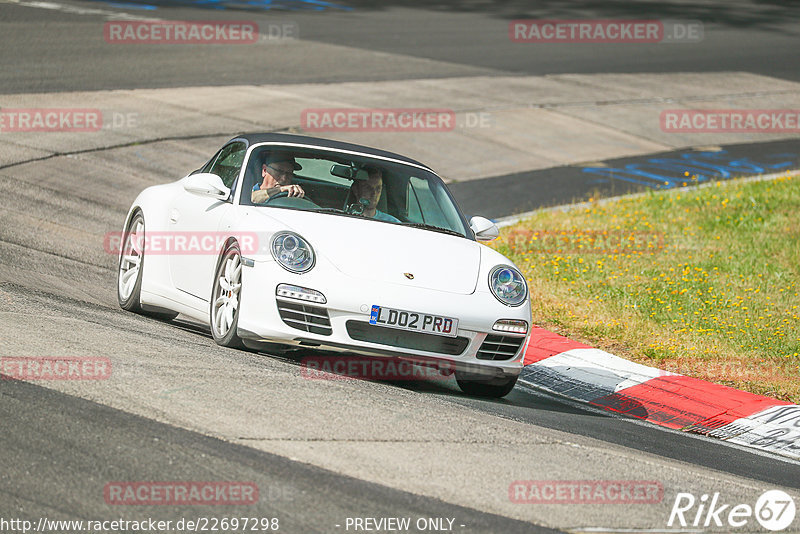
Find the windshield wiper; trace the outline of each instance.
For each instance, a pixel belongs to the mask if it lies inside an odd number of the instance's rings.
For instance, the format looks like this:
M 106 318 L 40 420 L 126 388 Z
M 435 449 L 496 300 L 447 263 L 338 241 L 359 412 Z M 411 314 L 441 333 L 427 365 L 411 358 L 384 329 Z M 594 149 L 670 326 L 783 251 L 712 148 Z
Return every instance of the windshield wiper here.
M 317 213 L 325 213 L 338 215 L 343 216 L 360 218 L 364 218 L 362 215 L 349 213 L 344 210 L 336 208 L 325 208 L 321 207 L 319 208 L 309 209 L 304 211 L 309 211 Z
M 348 213 L 341 209 L 335 208 L 325 208 L 319 207 L 321 208 L 315 208 L 306 210 L 304 211 L 309 211 L 321 213 L 332 213 L 349 215 Z
M 436 226 L 423 223 L 405 223 L 404 226 L 409 226 L 417 228 L 425 229 L 457 236 L 460 237 L 464 237 L 464 235 L 458 232 L 451 229 Z

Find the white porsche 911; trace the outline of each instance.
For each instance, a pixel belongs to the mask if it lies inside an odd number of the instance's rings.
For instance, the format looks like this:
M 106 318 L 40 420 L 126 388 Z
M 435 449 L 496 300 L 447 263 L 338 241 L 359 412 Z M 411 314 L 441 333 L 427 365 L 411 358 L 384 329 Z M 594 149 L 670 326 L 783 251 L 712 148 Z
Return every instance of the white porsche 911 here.
M 465 219 L 441 179 L 428 167 L 403 156 L 358 145 L 288 134 L 247 134 L 231 139 L 200 169 L 175 182 L 146 188 L 134 201 L 125 222 L 119 261 L 117 292 L 122 309 L 172 319 L 180 313 L 209 325 L 215 342 L 228 347 L 290 346 L 346 354 L 397 358 L 452 366 L 461 390 L 474 395 L 502 397 L 512 390 L 522 367 L 523 351 L 531 319 L 527 285 L 522 274 L 506 257 L 476 241 L 497 238 L 498 228 L 484 217 Z

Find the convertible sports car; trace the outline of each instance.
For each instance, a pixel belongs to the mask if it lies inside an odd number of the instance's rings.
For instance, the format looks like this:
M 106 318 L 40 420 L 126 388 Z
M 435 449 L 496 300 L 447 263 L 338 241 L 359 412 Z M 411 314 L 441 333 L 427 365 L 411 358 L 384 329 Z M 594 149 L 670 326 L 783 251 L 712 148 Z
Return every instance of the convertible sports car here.
M 531 317 L 527 285 L 520 271 L 504 256 L 475 241 L 495 239 L 499 230 L 490 220 L 475 216 L 468 223 L 442 181 L 429 167 L 403 156 L 362 146 L 311 137 L 281 134 L 247 134 L 230 139 L 203 167 L 176 182 L 146 188 L 134 201 L 125 221 L 118 271 L 118 300 L 122 309 L 172 319 L 180 313 L 209 325 L 215 341 L 222 346 L 259 348 L 264 346 L 316 349 L 335 354 L 408 359 L 426 366 L 448 364 L 462 390 L 473 395 L 502 397 L 512 390 L 519 374 Z M 292 191 L 263 188 L 279 154 Z

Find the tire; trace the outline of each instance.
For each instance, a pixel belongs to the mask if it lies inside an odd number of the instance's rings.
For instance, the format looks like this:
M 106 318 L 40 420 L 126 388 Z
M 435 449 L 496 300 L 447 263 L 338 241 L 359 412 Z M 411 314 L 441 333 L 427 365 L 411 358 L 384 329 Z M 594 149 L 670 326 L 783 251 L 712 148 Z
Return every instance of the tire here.
M 140 299 L 145 251 L 137 245 L 143 240 L 138 238 L 145 235 L 145 222 L 141 210 L 136 210 L 123 235 L 122 248 L 118 266 L 117 289 L 118 302 L 121 308 L 127 311 L 169 321 L 177 317 L 178 313 L 172 312 L 159 312 L 144 310 L 141 305 Z
M 236 242 L 229 242 L 221 255 L 215 273 L 210 304 L 210 323 L 213 338 L 218 345 L 233 348 L 246 348 L 242 340 L 237 334 L 237 330 L 241 298 L 241 276 L 242 266 L 240 249 Z
M 512 391 L 518 379 L 518 375 L 510 377 L 496 378 L 492 378 L 488 379 L 480 375 L 464 373 L 456 370 L 456 381 L 463 392 L 469 395 L 481 397 L 496 398 L 500 398 L 505 396 Z
M 122 309 L 136 313 L 143 313 L 140 302 L 140 296 L 142 280 L 144 252 L 137 244 L 142 241 L 138 237 L 145 234 L 144 216 L 137 209 L 126 228 L 123 236 L 121 253 L 119 258 L 117 284 L 118 303 Z

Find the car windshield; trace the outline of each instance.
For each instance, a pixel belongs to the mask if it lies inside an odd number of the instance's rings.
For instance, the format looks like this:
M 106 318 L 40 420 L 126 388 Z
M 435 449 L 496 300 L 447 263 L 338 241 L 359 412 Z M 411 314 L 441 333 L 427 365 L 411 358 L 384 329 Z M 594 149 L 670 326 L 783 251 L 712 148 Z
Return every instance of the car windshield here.
M 387 223 L 407 225 L 472 238 L 472 233 L 441 179 L 432 173 L 417 167 L 366 156 L 358 156 L 332 151 L 289 148 L 267 145 L 253 148 L 248 161 L 239 204 L 273 208 L 313 211 L 353 217 L 363 217 Z M 301 198 L 281 193 L 277 188 L 287 185 L 299 186 L 305 195 Z

